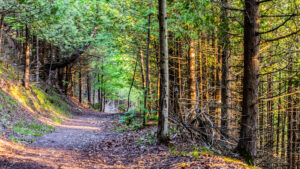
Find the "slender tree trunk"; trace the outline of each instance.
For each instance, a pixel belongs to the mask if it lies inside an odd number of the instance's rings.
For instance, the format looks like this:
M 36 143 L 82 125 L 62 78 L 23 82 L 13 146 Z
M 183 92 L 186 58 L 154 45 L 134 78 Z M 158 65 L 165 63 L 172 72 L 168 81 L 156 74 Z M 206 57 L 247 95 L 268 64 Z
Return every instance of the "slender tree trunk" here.
M 65 95 L 68 95 L 68 92 L 70 84 L 70 73 L 71 69 L 70 65 L 67 65 L 64 70 L 65 74 L 64 79 L 65 82 L 64 87 L 64 91 Z
M 75 82 L 74 78 L 75 78 L 73 73 L 71 69 L 69 73 L 70 73 L 70 82 L 71 80 L 70 84 L 71 82 L 71 87 L 70 96 L 73 97 L 74 96 L 75 86 Z
M 193 108 L 195 105 L 197 101 L 196 81 L 196 59 L 195 46 L 195 42 L 192 38 L 190 42 L 189 57 L 189 90 L 190 88 L 189 94 L 190 104 L 191 104 L 190 108 Z
M 207 72 L 208 66 L 208 62 L 207 58 L 208 52 L 207 54 L 208 50 L 207 51 L 208 47 L 208 37 L 204 37 L 203 35 L 202 39 L 203 37 L 203 44 L 204 42 L 203 49 L 203 53 L 202 57 L 203 61 L 202 61 L 203 63 L 202 70 L 203 68 L 202 73 L 202 80 L 204 93 L 203 96 L 204 105 L 207 104 L 208 104 L 209 97 L 208 88 L 208 70 Z
M 137 67 L 137 63 L 138 63 L 136 58 L 135 68 L 134 66 L 134 72 L 131 83 L 128 95 L 127 104 L 127 113 L 129 111 L 130 105 L 130 96 L 131 92 L 135 79 L 136 71 Z
M 292 138 L 292 97 L 293 96 L 289 95 L 287 101 L 288 101 L 287 106 L 288 121 L 287 122 L 288 126 L 287 137 L 287 158 L 288 166 L 291 167 L 292 167 L 292 143 L 293 145 Z M 292 87 L 289 82 L 288 85 L 288 94 L 292 93 Z
M 144 55 L 142 49 L 140 49 L 139 52 L 141 67 L 142 82 L 143 86 L 144 96 L 144 101 L 148 99 L 145 99 L 147 96 L 146 81 L 144 63 Z M 147 109 L 144 109 L 143 111 L 142 109 L 143 122 L 143 126 L 147 125 L 146 124 L 146 111 L 144 111 Z
M 92 90 L 92 101 L 93 101 L 92 105 L 95 106 L 95 100 L 96 96 L 95 98 L 96 94 L 96 91 L 94 90 Z
M 282 105 L 281 97 L 279 97 L 278 101 L 278 105 L 277 120 L 278 118 L 277 122 L 276 141 L 276 152 L 277 156 L 279 156 L 279 152 L 280 138 L 280 126 L 282 118 L 281 113 L 281 103 Z M 278 87 L 278 92 L 281 93 L 281 71 L 279 71 L 279 82 L 280 80 Z
M 98 74 L 98 85 L 100 85 L 100 87 L 98 89 L 98 97 L 99 111 L 102 111 L 102 91 L 101 84 L 102 86 L 101 81 L 101 77 L 99 72 Z
M 287 137 L 287 158 L 288 166 L 291 168 L 293 168 L 293 130 L 293 115 L 292 106 L 293 99 L 291 94 L 293 89 L 292 90 L 291 76 L 290 76 L 293 71 L 292 64 L 288 66 L 288 72 L 289 76 L 287 80 L 288 83 L 287 94 L 289 94 L 287 98 L 287 111 L 288 117 L 287 122 L 288 126 Z M 290 58 L 289 61 L 291 63 L 293 63 L 293 59 Z
M 39 55 L 39 39 L 37 35 L 36 37 L 36 82 L 39 83 L 39 73 L 40 65 L 39 58 L 40 60 Z
M 79 79 L 78 77 L 79 83 L 78 81 L 79 85 L 79 102 L 82 103 L 82 72 L 80 68 L 79 73 Z
M 202 93 L 203 89 L 203 78 L 202 80 L 203 72 L 203 63 L 202 56 L 203 58 L 203 53 L 202 49 L 203 50 L 201 33 L 199 33 L 198 40 L 198 47 L 199 67 L 199 89 Z M 200 101 L 199 106 L 200 107 L 202 107 L 202 103 L 203 99 L 200 99 L 204 97 L 202 96 L 198 97 L 200 98 L 199 103 Z
M 259 137 L 260 149 L 263 150 L 264 146 L 264 101 L 262 100 L 260 100 L 259 115 Z M 262 96 L 264 92 L 264 87 L 262 82 L 260 83 L 259 96 Z
M 180 102 L 182 98 L 182 74 L 181 65 L 182 67 L 181 60 L 182 56 L 181 52 L 182 52 L 181 42 L 179 40 L 178 45 L 178 74 L 177 72 L 178 76 L 178 83 L 179 97 L 178 101 L 179 99 L 179 108 L 180 116 L 183 118 L 184 115 L 182 109 L 182 104 Z
M 141 65 L 141 70 L 142 80 L 143 90 L 145 90 L 146 84 L 145 75 L 144 60 L 144 55 L 142 49 L 140 49 L 139 52 L 140 61 Z
M 2 39 L 3 35 L 4 23 L 5 13 L 3 12 L 1 13 L 0 28 L 0 58 L 2 55 Z
M 296 160 L 297 160 L 297 154 L 299 154 L 300 152 L 297 152 L 297 138 L 296 138 L 299 133 L 297 133 L 297 109 L 300 109 L 296 107 L 299 106 L 299 102 L 296 101 L 299 100 L 299 97 L 295 97 L 295 96 L 290 100 L 292 101 L 291 105 L 292 105 L 291 109 L 292 115 L 292 122 L 291 120 L 292 131 L 291 135 L 292 139 L 291 151 L 292 155 L 292 165 L 289 167 L 297 169 L 297 162 L 298 164 L 299 166 L 299 160 L 298 158 L 298 163 Z M 294 59 L 294 58 L 291 58 L 290 61 L 291 65 L 290 66 L 290 71 L 293 72 L 294 72 L 294 68 L 293 70 L 295 60 Z M 296 84 L 295 86 L 293 82 L 290 82 L 289 86 L 291 86 L 291 93 L 295 92 L 296 90 Z M 297 58 L 297 53 L 295 53 L 294 57 Z M 299 140 L 300 142 L 300 137 Z
M 88 72 L 87 75 L 87 93 L 88 99 L 88 103 L 90 106 L 92 102 L 91 91 L 91 83 L 90 85 L 91 81 L 90 83 L 91 77 L 90 76 L 90 72 Z
M 30 34 L 28 26 L 26 24 L 26 43 L 25 58 L 25 63 L 24 78 L 24 86 L 27 90 L 29 86 L 30 76 Z
M 221 38 L 220 42 L 222 50 L 222 64 L 221 91 L 221 99 L 222 103 L 221 114 L 221 134 L 226 137 L 230 134 L 230 128 L 229 130 L 230 124 L 230 112 L 229 108 L 230 102 L 230 74 L 229 65 L 230 51 L 229 47 L 230 43 L 230 37 L 228 33 L 226 32 L 229 32 L 228 10 L 224 8 L 222 8 L 221 21 Z M 222 0 L 222 2 L 225 6 L 229 6 L 228 0 Z
M 105 98 L 106 94 L 105 93 L 104 78 L 104 73 L 101 73 L 101 82 L 102 86 L 101 90 L 102 92 L 101 97 L 102 95 L 101 99 L 102 98 L 101 102 L 101 106 L 103 113 L 105 110 L 105 105 L 106 107 L 105 102 Z M 102 57 L 101 67 L 101 71 L 104 72 L 104 60 Z
M 273 152 L 273 104 L 272 100 L 268 100 L 267 103 L 267 129 L 268 127 L 267 133 L 267 137 L 268 135 L 267 139 L 269 151 Z M 272 86 L 273 88 L 272 81 L 272 75 L 270 74 L 269 73 L 267 78 L 268 84 L 268 97 L 271 98 L 272 96 Z
M 168 120 L 169 98 L 169 74 L 168 69 L 169 71 L 168 60 L 168 48 L 167 21 L 167 14 L 166 16 L 167 7 L 166 0 L 159 0 L 159 16 L 158 14 L 159 19 L 160 49 L 160 70 L 161 74 L 160 91 L 159 113 L 158 126 L 157 137 L 159 142 L 162 143 L 167 143 L 169 139 L 167 134 L 168 130 Z
M 256 34 L 259 30 L 259 3 L 255 0 L 245 0 L 244 23 L 244 66 L 243 89 L 243 93 L 242 112 L 240 137 L 239 142 L 237 147 L 241 154 L 241 155 L 245 157 L 250 164 L 253 164 L 253 159 L 256 155 L 257 151 L 257 125 L 258 107 L 258 103 L 259 67 L 259 62 L 258 58 L 259 52 L 259 36 Z
M 281 158 L 285 163 L 286 159 L 287 155 L 286 156 L 287 152 L 286 141 L 285 142 L 286 138 L 286 132 L 287 122 L 286 124 L 287 118 L 287 112 L 285 111 L 283 111 L 283 116 L 281 132 L 282 132 L 281 139 Z M 288 92 L 288 88 L 287 85 L 288 85 L 287 81 L 287 77 L 285 77 L 285 90 L 286 94 Z M 285 97 L 285 102 L 284 107 L 285 105 L 285 107 L 287 111 L 287 107 L 288 105 L 286 103 L 288 103 L 288 97 Z
M 221 48 L 218 44 L 218 39 L 216 35 L 214 37 L 216 42 L 215 43 L 215 49 L 216 65 L 216 98 L 216 102 L 218 105 L 217 104 L 216 109 L 217 121 L 218 127 L 221 127 L 221 118 L 222 120 L 221 112 L 221 108 L 220 106 L 222 101 L 221 98 L 221 78 L 222 74 L 221 70 L 222 62 L 221 58 L 222 58 L 221 52 Z
M 149 77 L 150 78 L 149 66 L 150 61 L 149 56 L 150 58 L 150 44 L 151 28 L 150 30 L 151 22 L 151 12 L 152 4 L 152 0 L 149 0 L 149 9 L 148 20 L 148 24 L 147 41 L 146 58 L 146 87 L 144 91 L 144 111 L 148 110 L 147 104 L 147 100 L 149 93 L 150 81 Z M 146 116 L 147 112 L 143 112 L 145 113 L 143 123 L 144 127 L 146 124 Z

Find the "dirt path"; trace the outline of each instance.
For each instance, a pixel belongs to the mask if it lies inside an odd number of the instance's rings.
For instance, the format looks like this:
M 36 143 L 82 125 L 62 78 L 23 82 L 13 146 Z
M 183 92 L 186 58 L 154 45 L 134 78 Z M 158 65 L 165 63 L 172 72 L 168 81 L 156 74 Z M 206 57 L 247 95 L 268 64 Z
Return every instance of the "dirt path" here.
M 64 123 L 56 127 L 55 131 L 36 138 L 34 143 L 24 147 L 23 146 L 11 147 L 11 152 L 6 153 L 4 161 L 0 155 L 0 168 L 15 169 L 28 169 L 61 168 L 92 168 L 90 161 L 96 160 L 89 157 L 89 147 L 92 145 L 98 145 L 102 140 L 110 139 L 111 133 L 109 129 L 111 125 L 115 122 L 115 118 L 119 114 L 111 114 L 95 112 L 85 110 L 81 111 L 73 112 L 74 116 L 66 119 Z
M 120 115 L 116 114 L 103 113 L 87 111 L 78 111 L 74 112 L 75 116 L 66 120 L 62 125 L 58 126 L 56 131 L 45 135 L 41 137 L 37 137 L 36 142 L 28 146 L 22 147 L 11 146 L 3 161 L 0 154 L 0 168 L 11 169 L 93 169 L 116 168 L 179 168 L 184 163 L 188 164 L 191 168 L 245 168 L 241 165 L 235 164 L 229 162 L 225 162 L 221 158 L 210 156 L 200 156 L 196 162 L 192 157 L 168 154 L 168 147 L 163 146 L 159 146 L 155 144 L 148 144 L 153 128 L 145 129 L 136 133 L 130 132 L 119 132 L 111 131 L 112 125 L 117 123 L 115 119 Z
M 106 138 L 105 128 L 111 119 L 111 116 L 108 114 L 102 114 L 102 119 L 99 112 L 98 116 L 94 114 L 87 114 L 78 116 L 78 115 L 73 118 L 67 119 L 62 125 L 58 126 L 56 130 L 53 133 L 47 134 L 37 139 L 38 140 L 31 145 L 33 146 L 43 148 L 51 148 L 63 150 L 70 150 L 81 151 L 85 149 L 89 144 L 95 144 L 102 140 Z

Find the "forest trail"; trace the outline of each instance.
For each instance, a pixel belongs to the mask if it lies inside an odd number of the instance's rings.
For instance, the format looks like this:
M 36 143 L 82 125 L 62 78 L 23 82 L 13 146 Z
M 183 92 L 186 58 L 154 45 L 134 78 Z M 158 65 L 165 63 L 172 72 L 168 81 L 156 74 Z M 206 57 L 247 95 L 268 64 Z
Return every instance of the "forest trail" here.
M 76 108 L 76 111 L 72 112 L 73 116 L 68 118 L 61 124 L 56 126 L 56 130 L 55 131 L 36 138 L 35 142 L 20 149 L 20 147 L 12 148 L 10 154 L 8 154 L 7 159 L 1 162 L 0 168 L 11 169 L 47 169 L 70 168 L 74 169 L 81 168 L 96 168 L 91 164 L 99 163 L 99 160 L 106 158 L 98 158 L 96 161 L 88 155 L 93 151 L 93 145 L 97 145 L 105 140 L 110 140 L 113 136 L 109 128 L 115 120 L 112 119 L 119 114 L 113 113 L 107 113 L 93 112 L 93 111 Z
M 141 143 L 138 138 L 147 137 L 148 139 L 153 128 L 146 129 L 135 132 L 121 132 L 112 130 L 117 123 L 117 120 L 120 114 L 114 113 L 105 113 L 75 108 L 76 111 L 71 112 L 74 116 L 67 119 L 61 125 L 57 126 L 55 131 L 36 138 L 35 142 L 29 145 L 20 147 L 10 147 L 10 151 L 5 155 L 6 159 L 0 161 L 0 168 L 11 169 L 93 169 L 116 168 L 182 168 L 182 165 L 190 167 L 187 168 L 245 168 L 243 164 L 236 163 L 225 161 L 220 157 L 208 155 L 201 156 L 196 160 L 189 156 L 183 156 L 174 154 L 170 154 L 167 146 L 146 143 Z

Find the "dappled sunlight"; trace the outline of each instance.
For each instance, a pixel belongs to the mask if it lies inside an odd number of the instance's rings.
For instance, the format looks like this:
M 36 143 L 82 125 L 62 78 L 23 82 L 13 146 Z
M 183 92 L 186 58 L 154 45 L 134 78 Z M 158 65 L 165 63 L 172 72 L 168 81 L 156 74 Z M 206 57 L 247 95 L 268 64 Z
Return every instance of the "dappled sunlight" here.
M 11 96 L 16 100 L 18 104 L 22 105 L 26 110 L 30 111 L 32 116 L 34 116 L 40 121 L 48 125 L 56 126 L 61 120 L 57 121 L 57 119 L 62 119 L 62 120 L 66 118 L 63 114 L 51 106 L 46 105 L 46 99 L 48 98 L 40 99 L 36 96 L 35 97 L 31 91 L 25 90 L 21 87 L 13 85 L 12 85 L 7 89 L 2 90 L 6 92 L 6 94 Z
M 24 146 L 6 141 L 2 139 L 0 139 L 0 152 L 1 160 L 3 156 L 3 158 L 8 160 L 12 163 L 20 163 L 18 162 L 27 163 L 27 162 L 32 164 L 30 165 L 45 166 L 55 168 L 61 167 L 62 168 L 82 168 L 78 161 L 75 160 L 78 158 L 83 158 L 82 155 L 77 152 L 68 150 L 60 150 L 49 148 L 36 148 L 25 146 Z
M 70 125 L 58 124 L 54 126 L 60 127 L 73 129 L 84 130 L 100 130 L 100 128 L 98 127 L 82 126 L 76 126 Z

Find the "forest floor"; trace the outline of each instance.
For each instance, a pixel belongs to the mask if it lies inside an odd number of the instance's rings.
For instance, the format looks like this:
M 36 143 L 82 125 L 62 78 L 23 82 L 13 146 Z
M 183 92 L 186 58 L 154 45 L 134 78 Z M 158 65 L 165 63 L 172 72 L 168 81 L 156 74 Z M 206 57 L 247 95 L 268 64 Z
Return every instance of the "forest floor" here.
M 170 147 L 155 144 L 151 144 L 152 140 L 151 132 L 155 131 L 153 126 L 136 132 L 123 131 L 115 130 L 118 123 L 118 118 L 121 114 L 101 113 L 78 108 L 74 108 L 73 116 L 69 118 L 63 123 L 53 132 L 37 138 L 35 142 L 31 144 L 23 146 L 14 144 L 10 142 L 2 141 L 2 147 L 0 147 L 0 168 L 11 169 L 71 169 L 75 169 L 79 168 L 90 169 L 115 168 L 223 168 L 246 168 L 245 164 L 224 159 L 223 157 L 216 156 L 209 154 L 201 155 L 196 159 L 192 156 L 184 154 L 178 154 L 170 152 Z

